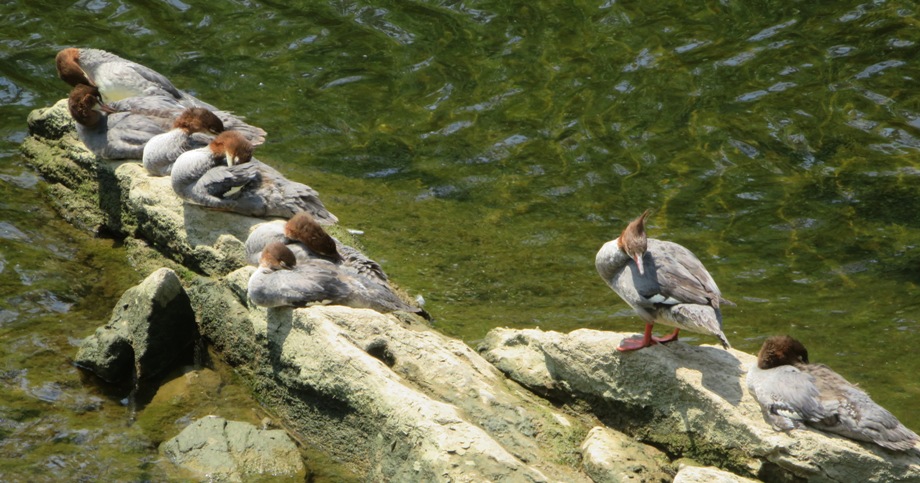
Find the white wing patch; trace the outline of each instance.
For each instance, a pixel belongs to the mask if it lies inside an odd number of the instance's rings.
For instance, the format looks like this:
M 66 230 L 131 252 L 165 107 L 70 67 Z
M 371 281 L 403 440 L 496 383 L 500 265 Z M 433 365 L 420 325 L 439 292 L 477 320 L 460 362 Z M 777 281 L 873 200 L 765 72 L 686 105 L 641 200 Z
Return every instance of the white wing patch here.
M 646 298 L 647 301 L 653 304 L 676 305 L 681 303 L 681 302 L 671 297 L 666 297 L 660 294 L 656 294 Z
M 232 188 L 223 194 L 221 197 L 226 199 L 231 197 L 235 195 L 241 191 L 243 187 L 244 186 L 238 186 Z

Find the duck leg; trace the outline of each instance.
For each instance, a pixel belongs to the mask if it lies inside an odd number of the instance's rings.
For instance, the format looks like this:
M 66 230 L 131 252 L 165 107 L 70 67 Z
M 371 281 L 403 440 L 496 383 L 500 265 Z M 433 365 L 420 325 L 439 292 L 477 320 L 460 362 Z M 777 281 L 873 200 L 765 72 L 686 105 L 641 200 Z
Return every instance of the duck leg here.
M 680 329 L 676 328 L 672 333 L 666 336 L 662 337 L 651 337 L 655 342 L 662 343 L 666 343 L 678 340 L 678 337 Z
M 658 343 L 652 335 L 653 323 L 646 323 L 645 331 L 641 341 L 635 338 L 624 339 L 617 348 L 618 351 L 623 352 L 641 349 Z

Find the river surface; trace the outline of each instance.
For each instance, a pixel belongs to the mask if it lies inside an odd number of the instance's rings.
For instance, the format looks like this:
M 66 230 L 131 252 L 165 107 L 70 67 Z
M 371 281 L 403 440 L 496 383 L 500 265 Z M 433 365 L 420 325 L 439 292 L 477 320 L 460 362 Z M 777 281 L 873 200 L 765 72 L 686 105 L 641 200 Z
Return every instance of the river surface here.
M 791 334 L 808 346 L 811 360 L 828 364 L 864 389 L 914 430 L 920 430 L 920 287 L 920 15 L 913 1 L 766 2 L 566 1 L 315 1 L 137 2 L 94 0 L 51 2 L 16 0 L 0 5 L 0 389 L 0 474 L 7 480 L 72 477 L 137 480 L 162 478 L 155 451 L 118 400 L 83 380 L 70 363 L 80 340 L 105 321 L 121 293 L 147 275 L 133 271 L 119 242 L 92 238 L 64 223 L 42 200 L 43 186 L 18 155 L 29 111 L 64 98 L 69 90 L 55 75 L 54 54 L 66 46 L 102 48 L 152 67 L 198 97 L 241 115 L 270 133 L 255 155 L 297 180 L 312 185 L 346 227 L 362 230 L 366 249 L 405 290 L 424 297 L 439 329 L 472 345 L 497 326 L 569 331 L 579 328 L 640 332 L 643 324 L 599 278 L 594 267 L 595 251 L 644 210 L 651 207 L 650 236 L 684 244 L 701 258 L 735 308 L 724 309 L 725 333 L 735 348 L 754 353 L 769 334 Z M 714 338 L 684 334 L 692 343 L 716 343 Z

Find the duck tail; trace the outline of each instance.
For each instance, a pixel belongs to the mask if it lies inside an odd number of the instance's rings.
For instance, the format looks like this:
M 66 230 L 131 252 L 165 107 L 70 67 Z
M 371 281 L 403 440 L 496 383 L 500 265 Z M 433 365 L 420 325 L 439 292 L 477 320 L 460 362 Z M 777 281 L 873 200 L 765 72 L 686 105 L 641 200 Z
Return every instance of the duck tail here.
M 727 350 L 731 348 L 729 341 L 727 339 L 724 334 L 720 332 L 719 334 L 716 334 L 723 348 Z

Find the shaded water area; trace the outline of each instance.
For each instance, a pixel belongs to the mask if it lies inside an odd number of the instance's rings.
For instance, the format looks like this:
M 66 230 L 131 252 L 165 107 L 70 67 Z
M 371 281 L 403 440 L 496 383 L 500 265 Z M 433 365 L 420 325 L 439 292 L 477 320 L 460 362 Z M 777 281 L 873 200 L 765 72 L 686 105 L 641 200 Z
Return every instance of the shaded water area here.
M 104 322 L 121 292 L 147 275 L 132 271 L 118 242 L 91 238 L 68 226 L 44 205 L 41 188 L 17 154 L 28 112 L 64 97 L 69 88 L 54 75 L 53 55 L 66 45 L 102 48 L 152 67 L 204 100 L 242 115 L 270 133 L 255 155 L 319 191 L 328 207 L 349 227 L 362 230 L 367 250 L 404 289 L 423 296 L 439 330 L 473 344 L 495 326 L 642 331 L 638 318 L 603 283 L 594 270 L 595 251 L 646 208 L 653 208 L 649 236 L 679 242 L 697 253 L 736 308 L 725 309 L 725 332 L 735 348 L 755 353 L 766 336 L 786 332 L 805 342 L 813 361 L 826 363 L 862 387 L 914 430 L 920 430 L 920 358 L 915 355 L 920 324 L 920 66 L 920 30 L 914 1 L 777 2 L 578 2 L 506 1 L 156 2 L 81 1 L 52 4 L 19 0 L 0 5 L 0 279 L 5 297 L 0 302 L 0 438 L 20 437 L 22 444 L 0 444 L 5 461 L 0 473 L 23 475 L 73 466 L 85 437 L 98 446 L 140 446 L 114 463 L 91 462 L 126 479 L 157 478 L 156 451 L 144 445 L 125 408 L 81 381 L 69 362 L 80 339 Z M 26 438 L 28 424 L 60 426 L 67 434 Z M 686 334 L 685 341 L 715 343 L 714 339 Z

